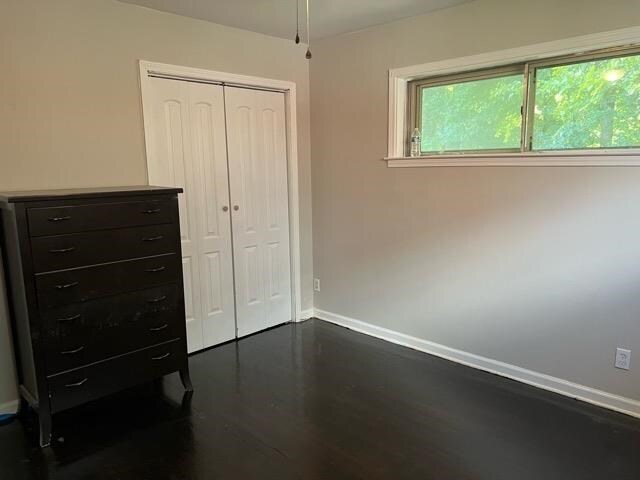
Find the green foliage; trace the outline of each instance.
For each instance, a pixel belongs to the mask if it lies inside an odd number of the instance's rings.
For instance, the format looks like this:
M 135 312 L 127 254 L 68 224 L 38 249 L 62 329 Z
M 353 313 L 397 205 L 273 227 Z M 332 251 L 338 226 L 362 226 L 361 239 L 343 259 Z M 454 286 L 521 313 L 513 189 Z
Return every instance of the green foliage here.
M 563 66 L 538 68 L 535 88 L 535 107 L 533 115 L 533 149 L 539 150 L 629 147 L 640 146 L 640 55 L 585 62 Z M 523 99 L 523 75 L 518 75 L 471 81 L 444 86 L 422 87 L 422 151 L 429 152 L 499 149 L 517 149 L 520 145 L 522 119 L 520 110 Z
M 640 56 L 632 56 L 538 69 L 536 83 L 536 107 L 534 115 L 533 144 L 534 149 L 573 149 L 640 146 Z
M 519 74 L 505 77 L 478 80 L 442 86 L 426 87 L 422 89 L 422 150 L 435 152 L 492 149 L 518 148 L 520 144 L 521 119 L 520 110 L 522 99 L 523 77 Z

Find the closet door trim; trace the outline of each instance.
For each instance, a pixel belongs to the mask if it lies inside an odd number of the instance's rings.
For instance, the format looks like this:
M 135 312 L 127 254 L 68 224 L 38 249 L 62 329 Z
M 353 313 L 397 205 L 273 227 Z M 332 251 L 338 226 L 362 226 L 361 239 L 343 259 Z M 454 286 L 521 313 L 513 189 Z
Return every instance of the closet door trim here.
M 287 141 L 287 172 L 289 215 L 289 232 L 291 264 L 292 304 L 293 321 L 302 321 L 309 317 L 308 313 L 302 311 L 301 300 L 302 285 L 301 277 L 300 229 L 299 206 L 298 161 L 297 138 L 296 84 L 293 82 L 256 77 L 146 61 L 140 59 L 139 64 L 140 84 L 143 118 L 145 112 L 151 112 L 150 97 L 144 93 L 149 91 L 149 80 L 152 76 L 179 77 L 181 80 L 267 90 L 283 92 L 285 97 L 285 109 Z M 147 165 L 147 182 L 149 167 L 148 160 L 155 157 L 153 149 L 151 126 L 148 122 L 144 122 L 144 128 Z

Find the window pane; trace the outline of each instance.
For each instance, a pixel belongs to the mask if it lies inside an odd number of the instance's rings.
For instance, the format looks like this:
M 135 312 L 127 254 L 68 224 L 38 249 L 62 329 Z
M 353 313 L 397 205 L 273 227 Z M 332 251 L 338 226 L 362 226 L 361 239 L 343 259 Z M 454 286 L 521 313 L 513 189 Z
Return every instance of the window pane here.
M 521 108 L 523 96 L 523 74 L 516 74 L 503 77 L 476 80 L 440 86 L 422 87 L 421 122 L 421 139 L 423 152 L 435 152 L 477 150 L 519 149 L 521 139 Z
M 539 68 L 536 77 L 535 110 L 533 114 L 533 149 L 537 150 L 629 147 L 640 146 L 640 55 L 598 60 L 569 65 Z

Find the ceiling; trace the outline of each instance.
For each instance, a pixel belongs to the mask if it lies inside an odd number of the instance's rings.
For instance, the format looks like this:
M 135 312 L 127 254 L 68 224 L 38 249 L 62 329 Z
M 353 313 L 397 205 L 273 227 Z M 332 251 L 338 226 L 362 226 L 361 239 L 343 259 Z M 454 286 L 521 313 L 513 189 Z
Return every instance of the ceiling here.
M 120 0 L 127 3 L 140 5 L 154 9 L 274 36 L 293 39 L 295 35 L 295 0 Z M 408 17 L 468 2 L 473 0 L 309 0 L 311 16 L 311 40 L 354 31 Z M 304 18 L 305 0 L 300 0 L 300 30 L 304 31 Z

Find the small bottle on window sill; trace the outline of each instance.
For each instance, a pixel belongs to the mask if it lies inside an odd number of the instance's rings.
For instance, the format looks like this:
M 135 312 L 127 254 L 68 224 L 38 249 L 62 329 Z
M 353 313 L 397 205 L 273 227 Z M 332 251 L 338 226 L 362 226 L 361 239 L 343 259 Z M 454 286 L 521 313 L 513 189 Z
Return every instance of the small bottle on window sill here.
M 421 152 L 421 134 L 419 129 L 415 128 L 411 136 L 410 143 L 410 157 L 419 157 Z

